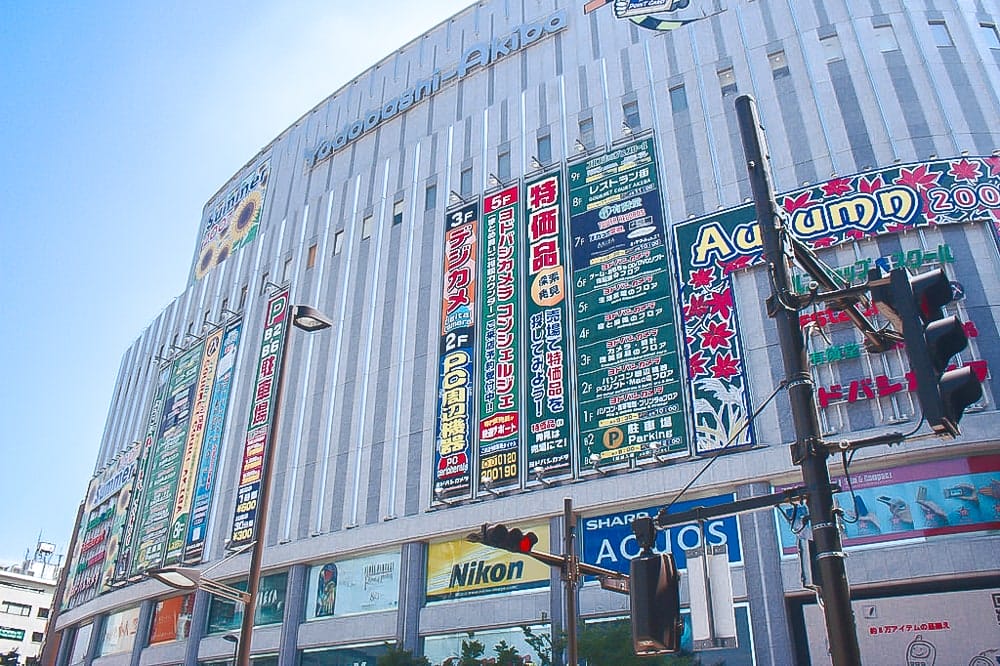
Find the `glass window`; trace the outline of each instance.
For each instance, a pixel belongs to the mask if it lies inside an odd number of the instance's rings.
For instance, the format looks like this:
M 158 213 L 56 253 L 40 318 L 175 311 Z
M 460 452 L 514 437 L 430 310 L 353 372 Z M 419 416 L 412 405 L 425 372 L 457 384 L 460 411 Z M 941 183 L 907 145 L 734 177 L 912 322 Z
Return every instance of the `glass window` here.
M 37 618 L 49 618 L 50 609 L 49 608 L 39 607 L 37 611 Z
M 950 47 L 954 45 L 947 26 L 944 21 L 930 21 L 929 26 L 935 46 L 940 47 Z
M 310 269 L 314 267 L 316 258 L 317 246 L 315 243 L 309 246 L 307 256 L 307 269 Z
M 531 663 L 540 663 L 539 655 L 527 643 L 525 630 L 520 627 L 478 631 L 473 634 L 468 632 L 426 637 L 424 641 L 423 654 L 432 664 L 457 663 L 463 651 L 463 643 L 479 642 L 484 648 L 479 657 L 483 661 L 478 663 L 494 663 L 498 656 L 497 649 L 502 642 L 509 648 L 514 648 L 521 657 L 531 656 Z M 532 635 L 547 635 L 551 632 L 549 625 L 535 625 L 528 628 Z M 454 658 L 454 662 L 448 662 L 448 658 Z
M 784 51 L 782 50 L 768 54 L 768 60 L 771 67 L 773 79 L 776 79 L 788 76 L 789 72 L 787 61 Z
M 380 658 L 388 652 L 388 648 L 384 643 L 375 645 L 365 645 L 353 647 L 341 647 L 330 649 L 307 650 L 302 652 L 299 661 L 299 666 L 351 666 L 365 664 L 373 666 L 378 662 Z
M 825 54 L 826 61 L 831 62 L 844 59 L 844 55 L 838 35 L 833 34 L 819 40 Z
M 727 68 L 718 71 L 718 77 L 721 90 L 723 96 L 734 94 L 737 92 L 737 86 L 734 72 L 732 68 Z
M 429 184 L 425 189 L 425 211 L 433 210 L 436 206 L 437 189 L 436 184 Z
M 91 623 L 78 628 L 75 635 L 69 662 L 69 666 L 75 666 L 78 664 L 83 664 L 86 657 L 93 629 L 93 624 Z
M 361 238 L 362 240 L 370 238 L 372 230 L 374 220 L 373 215 L 368 215 L 363 218 L 361 232 Z
M 242 621 L 242 604 L 213 595 L 210 601 L 208 614 L 207 633 L 211 634 L 226 633 L 232 631 L 239 631 Z M 233 583 L 226 583 L 238 589 L 246 590 L 247 584 L 246 580 Z
M 498 177 L 501 182 L 508 182 L 511 178 L 511 160 L 509 151 L 503 151 L 498 154 L 497 163 L 497 173 Z
M 32 631 L 31 641 L 37 643 L 42 642 L 44 636 L 43 632 Z
M 622 110 L 623 109 L 624 121 L 627 126 L 634 131 L 640 130 L 641 122 L 638 103 L 637 101 L 630 101 L 622 105 Z
M 682 112 L 688 109 L 688 103 L 685 86 L 682 83 L 681 85 L 675 86 L 669 89 L 671 108 L 674 113 Z
M 1000 49 L 1000 33 L 998 33 L 997 25 L 983 23 L 980 24 L 981 32 L 988 48 L 993 49 Z
M 287 584 L 287 571 L 262 577 L 259 584 L 254 622 L 255 626 L 281 623 L 283 618 Z M 242 622 L 242 605 L 213 595 L 209 607 L 207 634 L 214 634 L 238 631 Z M 246 590 L 248 582 L 244 580 L 230 584 L 237 589 Z
M 401 224 L 403 219 L 404 207 L 404 202 L 401 200 L 395 202 L 393 206 L 393 211 L 392 224 L 395 225 Z
M 343 244 L 343 240 L 344 230 L 339 230 L 335 232 L 334 241 L 333 254 L 335 255 L 339 254 L 342 250 Z
M 585 118 L 580 120 L 578 124 L 580 137 L 580 141 L 589 149 L 594 146 L 594 123 L 592 118 Z
M 536 148 L 537 152 L 537 157 L 540 163 L 544 165 L 550 164 L 552 161 L 551 138 L 548 134 L 538 136 Z
M 878 26 L 874 28 L 876 43 L 879 49 L 882 53 L 898 50 L 898 42 L 895 36 L 894 31 L 891 25 Z
M 0 605 L 0 613 L 22 616 L 29 616 L 31 613 L 31 606 L 14 602 L 4 601 Z
M 290 279 L 292 270 L 293 260 L 291 256 L 288 256 L 285 261 L 282 272 L 282 282 L 286 282 Z
M 460 174 L 460 193 L 462 197 L 467 197 L 472 194 L 473 180 L 473 171 L 471 167 L 462 170 Z

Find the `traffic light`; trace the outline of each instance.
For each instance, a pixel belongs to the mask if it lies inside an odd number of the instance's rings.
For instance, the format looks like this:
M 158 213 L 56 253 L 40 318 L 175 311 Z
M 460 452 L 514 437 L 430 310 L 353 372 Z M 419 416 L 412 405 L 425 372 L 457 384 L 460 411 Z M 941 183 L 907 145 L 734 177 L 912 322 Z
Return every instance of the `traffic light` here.
M 903 267 L 890 271 L 889 283 L 871 288 L 872 298 L 897 331 L 902 333 L 911 370 L 916 382 L 917 396 L 925 419 L 937 435 L 954 437 L 959 434 L 958 424 L 965 408 L 979 400 L 982 394 L 982 386 L 973 369 L 969 367 L 946 371 L 951 358 L 966 348 L 968 343 L 963 323 L 957 316 L 944 317 L 942 307 L 953 300 L 952 286 L 943 270 L 937 269 L 911 277 Z
M 504 524 L 483 524 L 479 542 L 492 547 L 522 554 L 530 554 L 538 539 L 534 532 L 523 532 L 517 528 L 508 529 Z
M 671 554 L 660 554 L 638 557 L 630 561 L 629 584 L 633 645 L 636 655 L 648 655 L 679 651 L 684 624 L 680 614 L 679 575 Z

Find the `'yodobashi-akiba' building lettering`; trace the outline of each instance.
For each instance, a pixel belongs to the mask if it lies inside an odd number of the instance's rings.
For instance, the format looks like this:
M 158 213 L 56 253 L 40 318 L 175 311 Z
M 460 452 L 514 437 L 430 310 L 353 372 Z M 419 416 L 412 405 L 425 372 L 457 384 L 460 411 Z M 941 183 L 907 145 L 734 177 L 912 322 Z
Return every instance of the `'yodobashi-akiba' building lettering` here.
M 567 12 L 561 9 L 540 22 L 520 25 L 504 36 L 488 42 L 477 43 L 466 48 L 458 64 L 448 69 L 435 71 L 430 77 L 419 81 L 396 97 L 389 100 L 380 107 L 370 110 L 362 117 L 344 126 L 333 138 L 322 141 L 312 154 L 310 164 L 314 166 L 331 156 L 335 152 L 378 125 L 428 98 L 449 82 L 461 79 L 481 67 L 486 67 L 527 47 L 545 37 L 560 31 L 567 26 Z

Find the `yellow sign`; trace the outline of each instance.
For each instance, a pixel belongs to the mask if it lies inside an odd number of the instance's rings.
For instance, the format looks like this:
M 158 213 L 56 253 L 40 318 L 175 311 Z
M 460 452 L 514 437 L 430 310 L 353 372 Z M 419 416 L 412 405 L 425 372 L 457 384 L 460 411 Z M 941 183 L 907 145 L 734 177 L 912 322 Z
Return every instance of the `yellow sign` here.
M 429 544 L 426 597 L 428 601 L 435 601 L 545 587 L 549 584 L 550 566 L 529 557 L 459 539 Z M 547 524 L 520 528 L 537 534 L 539 547 L 545 549 L 549 541 L 549 530 Z

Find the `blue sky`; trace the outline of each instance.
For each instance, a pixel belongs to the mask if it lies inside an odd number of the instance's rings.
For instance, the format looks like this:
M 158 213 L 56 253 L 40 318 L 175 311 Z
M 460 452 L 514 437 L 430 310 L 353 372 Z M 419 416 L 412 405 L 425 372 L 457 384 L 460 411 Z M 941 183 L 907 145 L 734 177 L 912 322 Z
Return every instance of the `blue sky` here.
M 468 5 L 472 0 L 365 0 L 288 0 L 280 3 L 219 1 L 54 3 L 32 0 L 0 3 L 0 290 L 0 367 L 6 376 L 0 384 L 0 459 L 4 472 L 0 490 L 0 563 L 19 561 L 38 538 L 57 544 L 57 554 L 66 553 L 76 512 L 92 473 L 122 355 L 154 317 L 185 289 L 203 204 L 249 159 L 295 120 L 368 66 Z

